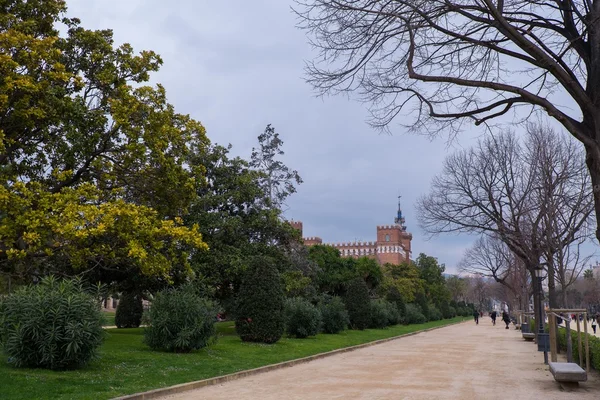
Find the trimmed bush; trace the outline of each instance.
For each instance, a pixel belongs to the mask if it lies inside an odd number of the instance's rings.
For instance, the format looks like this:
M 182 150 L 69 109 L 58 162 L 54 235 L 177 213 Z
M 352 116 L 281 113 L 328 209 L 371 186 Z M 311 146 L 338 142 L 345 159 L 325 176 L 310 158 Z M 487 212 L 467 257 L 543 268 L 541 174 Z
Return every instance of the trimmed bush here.
M 236 329 L 242 341 L 253 342 L 260 342 L 269 344 L 277 342 L 283 334 L 285 326 L 284 307 L 284 288 L 278 271 L 269 259 L 262 257 L 254 260 L 254 265 L 247 275 L 240 289 L 236 311 Z
M 442 318 L 439 319 L 448 319 L 453 317 L 455 315 L 452 315 L 451 310 L 450 304 L 446 302 L 442 302 L 439 306 L 438 308 L 441 313 L 442 317 Z
M 348 312 L 350 321 L 350 325 L 352 329 L 362 330 L 368 327 L 371 323 L 371 305 L 368 288 L 364 280 L 360 277 L 352 280 L 348 285 L 346 293 L 345 302 L 346 308 Z
M 299 338 L 304 338 L 318 334 L 320 330 L 322 321 L 321 313 L 316 307 L 306 300 L 302 298 L 292 298 L 285 301 L 285 321 L 286 331 L 289 336 Z
M 427 322 L 426 318 L 422 313 L 418 305 L 414 304 L 406 304 L 406 309 L 405 324 L 421 324 Z
M 12 294 L 0 300 L 0 341 L 11 365 L 19 367 L 38 367 L 56 370 L 71 369 L 83 366 L 96 357 L 98 347 L 101 345 L 104 334 L 102 327 L 103 317 L 96 297 L 84 291 L 81 280 L 58 280 L 53 277 L 45 277 L 39 284 L 20 288 Z
M 322 331 L 329 334 L 336 334 L 346 329 L 349 324 L 349 317 L 342 299 L 336 296 L 326 300 L 322 301 L 319 306 L 322 318 Z
M 115 317 L 115 323 L 118 328 L 136 328 L 140 326 L 143 313 L 142 295 L 131 293 L 123 293 L 117 307 Z
M 388 291 L 386 296 L 386 300 L 391 303 L 395 304 L 399 316 L 398 323 L 402 323 L 406 314 L 406 305 L 403 298 L 401 294 L 395 286 L 392 286 Z
M 443 319 L 443 316 L 440 310 L 439 310 L 434 306 L 429 306 L 429 320 L 432 321 L 437 321 Z
M 388 315 L 389 313 L 387 305 L 385 301 L 381 300 L 372 300 L 371 303 L 371 321 L 369 326 L 370 328 L 381 329 L 387 327 L 389 324 L 389 319 Z
M 453 318 L 457 316 L 458 315 L 457 312 L 456 308 L 452 306 L 451 307 L 450 305 L 449 310 L 450 317 L 447 318 Z
M 144 331 L 144 341 L 151 349 L 180 353 L 185 353 L 205 347 L 214 341 L 215 329 L 214 324 L 216 320 L 217 308 L 214 303 L 200 296 L 192 286 L 186 285 L 176 289 L 166 289 L 157 294 L 152 302 L 146 318 L 148 326 Z
M 590 365 L 594 370 L 600 371 L 600 339 L 592 335 L 588 334 L 590 357 Z M 578 335 L 576 330 L 571 329 L 571 336 L 573 355 L 573 361 L 578 363 L 579 361 Z M 566 334 L 566 328 L 558 328 L 558 337 L 560 349 L 566 351 L 567 347 Z M 585 338 L 583 331 L 582 334 L 582 345 L 585 346 Z M 585 347 L 584 348 L 584 362 L 585 362 Z M 585 364 L 584 364 L 581 368 L 585 368 Z
M 385 327 L 398 324 L 400 317 L 396 305 L 387 301 L 379 299 L 371 302 L 371 328 L 385 328 Z

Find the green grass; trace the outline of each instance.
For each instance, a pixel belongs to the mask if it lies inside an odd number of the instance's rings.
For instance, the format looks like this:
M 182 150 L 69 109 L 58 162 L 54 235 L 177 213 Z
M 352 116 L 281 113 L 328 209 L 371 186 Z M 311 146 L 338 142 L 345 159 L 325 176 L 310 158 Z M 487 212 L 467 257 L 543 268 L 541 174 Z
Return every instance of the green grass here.
M 6 358 L 0 359 L 0 398 L 4 400 L 15 399 L 107 399 L 119 396 L 232 373 L 350 346 L 461 321 L 462 316 L 453 319 L 406 326 L 396 326 L 381 330 L 348 331 L 335 335 L 321 334 L 313 338 L 303 339 L 283 339 L 273 345 L 242 343 L 236 335 L 232 322 L 217 323 L 219 337 L 217 343 L 207 348 L 188 354 L 175 354 L 152 351 L 142 343 L 144 329 L 109 329 L 105 342 L 101 348 L 100 359 L 81 370 L 59 372 L 37 369 L 13 368 L 6 363 Z
M 107 311 L 103 312 L 105 319 L 103 326 L 115 326 L 115 312 L 114 312 Z

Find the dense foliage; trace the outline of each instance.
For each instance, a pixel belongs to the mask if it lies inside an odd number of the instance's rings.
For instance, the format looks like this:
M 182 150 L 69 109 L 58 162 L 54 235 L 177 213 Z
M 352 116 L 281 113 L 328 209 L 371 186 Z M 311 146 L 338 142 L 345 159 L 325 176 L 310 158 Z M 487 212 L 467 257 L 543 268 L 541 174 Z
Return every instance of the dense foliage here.
M 0 341 L 8 358 L 8 362 L 18 367 L 38 367 L 56 370 L 77 368 L 86 364 L 96 356 L 98 348 L 102 342 L 104 332 L 102 328 L 103 317 L 100 311 L 99 302 L 90 294 L 84 291 L 80 280 L 65 280 L 59 281 L 50 276 L 43 279 L 39 284 L 20 288 L 5 298 L 0 297 Z
M 384 328 L 388 326 L 395 325 L 399 323 L 400 316 L 397 309 L 396 305 L 387 301 L 380 299 L 371 301 L 371 321 L 370 328 Z
M 323 322 L 322 329 L 324 333 L 336 334 L 346 329 L 349 324 L 349 315 L 341 298 L 337 296 L 324 298 L 320 303 L 319 306 Z
M 193 287 L 187 285 L 177 289 L 167 289 L 158 293 L 153 300 L 148 313 L 148 326 L 144 332 L 145 343 L 154 350 L 162 350 L 171 352 L 184 353 L 205 347 L 210 344 L 215 334 L 214 324 L 216 320 L 217 308 L 213 302 L 201 297 Z
M 88 30 L 81 26 L 79 18 L 65 18 L 66 6 L 64 0 L 7 0 L 0 5 L 0 40 L 2 51 L 0 62 L 0 208 L 0 271 L 24 283 L 49 273 L 76 274 L 86 270 L 90 279 L 111 282 L 133 275 L 158 276 L 169 282 L 172 270 L 178 268 L 188 272 L 189 252 L 207 249 L 196 226 L 184 227 L 178 217 L 183 215 L 194 195 L 196 186 L 203 181 L 202 168 L 187 163 L 190 151 L 203 151 L 208 142 L 203 126 L 188 116 L 176 113 L 168 102 L 164 87 L 148 85 L 151 73 L 158 70 L 162 62 L 159 56 L 150 50 L 136 54 L 129 44 L 114 46 L 112 30 Z
M 140 326 L 143 313 L 143 307 L 141 294 L 136 293 L 123 293 L 120 297 L 115 316 L 115 323 L 118 328 L 136 328 Z
M 285 301 L 285 319 L 286 333 L 291 337 L 304 338 L 318 334 L 320 330 L 322 322 L 322 317 L 320 311 L 316 307 L 306 300 L 301 298 L 292 298 Z
M 284 292 L 282 279 L 271 259 L 264 257 L 257 257 L 252 260 L 250 268 L 240 288 L 236 310 L 236 330 L 243 341 L 260 342 L 269 344 L 277 342 L 283 334 L 285 326 L 284 305 Z
M 348 285 L 345 298 L 345 303 L 349 316 L 350 324 L 353 329 L 361 330 L 367 328 L 371 323 L 371 305 L 368 288 L 365 282 L 362 278 L 354 278 Z
M 404 319 L 406 324 L 419 324 L 427 322 L 427 320 L 418 305 L 410 303 L 406 305 L 406 314 Z

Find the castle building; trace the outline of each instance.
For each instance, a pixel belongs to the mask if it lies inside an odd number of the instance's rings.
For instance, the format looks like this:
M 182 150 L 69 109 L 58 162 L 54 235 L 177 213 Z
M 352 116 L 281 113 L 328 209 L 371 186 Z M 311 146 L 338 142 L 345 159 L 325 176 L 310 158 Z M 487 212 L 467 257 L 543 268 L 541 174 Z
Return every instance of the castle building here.
M 411 260 L 411 246 L 412 234 L 406 231 L 405 220 L 402 214 L 399 195 L 398 208 L 397 214 L 392 225 L 382 225 L 376 227 L 376 240 L 367 242 L 328 243 L 324 243 L 320 237 L 304 237 L 303 239 L 305 246 L 311 246 L 317 244 L 332 246 L 340 251 L 341 257 L 351 257 L 356 258 L 364 256 L 375 259 L 382 265 L 387 263 L 398 264 Z M 301 221 L 291 221 L 290 224 L 302 234 L 303 230 L 303 225 Z

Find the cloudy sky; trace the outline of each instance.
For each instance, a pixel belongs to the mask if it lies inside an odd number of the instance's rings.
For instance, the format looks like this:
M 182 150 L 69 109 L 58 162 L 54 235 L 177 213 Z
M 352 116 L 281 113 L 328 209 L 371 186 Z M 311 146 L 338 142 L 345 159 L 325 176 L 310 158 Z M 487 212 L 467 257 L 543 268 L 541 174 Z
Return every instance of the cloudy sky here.
M 408 229 L 413 235 L 413 255 L 423 252 L 435 256 L 453 272 L 465 249 L 473 242 L 473 237 L 446 235 L 427 240 L 417 226 L 414 201 L 428 190 L 431 178 L 440 171 L 444 156 L 462 146 L 469 146 L 480 131 L 465 132 L 458 141 L 449 144 L 444 136 L 434 140 L 405 133 L 402 128 L 392 126 L 392 135 L 382 134 L 368 127 L 366 106 L 351 98 L 338 97 L 318 98 L 303 78 L 304 61 L 315 56 L 304 33 L 295 27 L 297 20 L 290 10 L 291 0 L 232 0 L 228 1 L 184 0 L 68 0 L 69 16 L 81 18 L 83 27 L 97 29 L 112 28 L 117 44 L 130 43 L 138 50 L 150 49 L 160 54 L 165 62 L 161 71 L 153 76 L 153 81 L 162 83 L 166 88 L 170 101 L 180 113 L 187 113 L 203 123 L 211 141 L 222 144 L 232 143 L 234 154 L 248 158 L 259 134 L 271 122 L 284 141 L 285 163 L 300 173 L 305 182 L 288 202 L 287 218 L 303 221 L 305 236 L 320 236 L 325 242 L 370 241 L 375 239 L 377 225 L 393 223 L 397 205 L 397 195 L 402 194 L 402 205 Z

